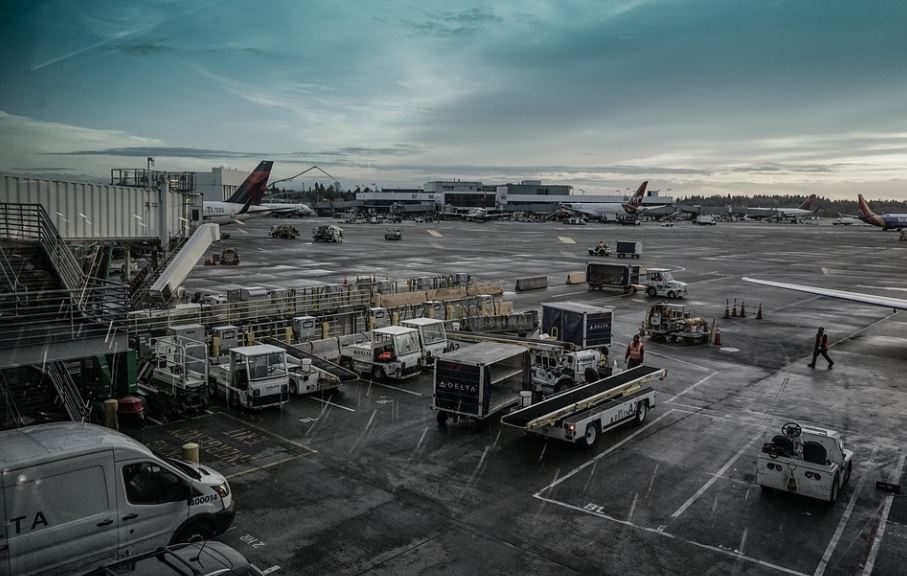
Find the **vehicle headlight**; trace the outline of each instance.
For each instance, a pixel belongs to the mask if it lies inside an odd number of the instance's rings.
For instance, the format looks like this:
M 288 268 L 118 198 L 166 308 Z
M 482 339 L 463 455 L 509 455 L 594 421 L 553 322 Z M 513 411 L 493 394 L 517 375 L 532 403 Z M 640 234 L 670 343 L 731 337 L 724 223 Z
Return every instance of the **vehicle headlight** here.
M 229 484 L 225 482 L 221 484 L 214 487 L 215 492 L 222 498 L 227 497 L 230 493 Z

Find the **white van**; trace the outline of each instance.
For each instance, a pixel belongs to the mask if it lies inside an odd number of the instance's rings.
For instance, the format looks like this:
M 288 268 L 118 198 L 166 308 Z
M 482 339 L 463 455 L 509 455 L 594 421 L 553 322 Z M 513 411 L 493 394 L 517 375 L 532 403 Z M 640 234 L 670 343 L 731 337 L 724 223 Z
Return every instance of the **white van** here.
M 0 432 L 0 576 L 50 575 L 68 573 L 152 550 L 170 543 L 208 539 L 226 530 L 233 521 L 234 507 L 229 485 L 223 476 L 203 466 L 159 457 L 144 445 L 121 433 L 96 425 L 68 422 L 38 425 Z

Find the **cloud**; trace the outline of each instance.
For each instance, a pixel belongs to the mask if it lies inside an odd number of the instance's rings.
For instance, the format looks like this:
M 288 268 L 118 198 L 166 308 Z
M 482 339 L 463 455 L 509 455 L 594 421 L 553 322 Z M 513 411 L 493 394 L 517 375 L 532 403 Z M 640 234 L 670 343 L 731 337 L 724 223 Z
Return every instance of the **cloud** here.
M 435 36 L 449 37 L 466 36 L 472 35 L 488 26 L 501 23 L 503 19 L 494 14 L 489 8 L 476 8 L 454 12 L 427 13 L 423 21 L 415 21 L 403 20 L 403 24 L 413 27 L 419 33 Z

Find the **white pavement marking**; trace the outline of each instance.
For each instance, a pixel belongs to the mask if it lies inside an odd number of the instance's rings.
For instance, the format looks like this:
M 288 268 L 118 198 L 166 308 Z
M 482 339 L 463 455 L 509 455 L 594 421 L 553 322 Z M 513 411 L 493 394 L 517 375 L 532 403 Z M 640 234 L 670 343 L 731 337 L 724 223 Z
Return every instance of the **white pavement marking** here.
M 624 520 L 612 517 L 596 510 L 590 510 L 553 499 L 536 495 L 535 497 L 544 502 L 556 505 L 579 512 L 605 519 L 649 533 L 657 535 L 712 551 L 722 555 L 749 562 L 793 576 L 809 576 L 807 574 L 729 550 L 681 538 L 657 528 L 646 527 Z
M 348 407 L 344 406 L 325 400 L 316 397 L 310 396 L 306 396 L 306 398 L 328 405 L 343 409 L 352 412 L 356 412 L 356 410 Z
M 157 425 L 162 425 L 162 422 L 155 419 L 149 416 L 146 416 L 146 419 L 151 422 Z
M 692 385 L 677 394 L 667 401 L 672 402 L 679 397 L 694 389 L 708 380 L 714 376 L 718 374 L 718 372 L 712 372 L 712 373 L 698 381 Z
M 566 236 L 558 236 L 558 238 L 561 243 L 568 244 L 576 244 L 576 242 L 573 238 Z
M 750 446 L 754 442 L 762 436 L 762 431 L 754 436 L 717 472 L 692 496 L 669 517 L 672 519 L 676 519 L 710 488 L 712 484 L 718 480 L 744 453 Z
M 563 476 L 557 479 L 550 484 L 537 491 L 533 496 L 541 498 L 541 494 L 549 490 L 589 466 L 592 465 L 600 459 L 615 451 L 643 432 L 647 431 L 660 421 L 676 410 L 672 408 L 660 416 L 647 425 L 639 429 L 624 439 L 605 451 Z
M 886 497 L 883 510 L 870 552 L 864 564 L 863 576 L 870 576 L 874 568 L 874 564 L 886 529 L 888 516 L 895 496 L 891 494 Z M 897 464 L 892 483 L 899 484 L 905 458 L 905 454 L 901 453 Z
M 262 470 L 279 465 L 299 457 L 296 454 L 287 458 L 260 466 L 247 470 L 242 471 L 232 474 L 225 476 L 226 479 L 231 479 L 248 474 Z
M 276 565 L 275 565 L 261 571 L 264 576 L 268 575 L 276 572 L 280 570 L 280 566 Z
M 583 291 L 570 292 L 551 296 L 550 298 L 557 298 L 564 297 L 581 294 L 585 294 L 588 293 L 588 290 L 581 290 Z
M 822 576 L 841 537 L 845 527 L 848 522 L 865 481 L 868 476 L 878 448 L 874 448 L 867 465 L 867 471 L 861 477 L 852 495 L 844 514 L 839 522 L 837 527 L 813 575 L 814 576 Z
M 383 387 L 395 390 L 416 396 L 422 397 L 423 394 L 413 391 L 398 387 L 390 385 L 380 383 L 369 380 L 370 387 L 372 384 Z
M 284 437 L 271 431 L 252 424 L 242 419 L 231 415 L 225 412 L 219 412 L 218 414 L 231 419 L 245 426 L 256 430 L 264 434 L 281 440 L 296 447 L 306 451 L 311 454 L 319 453 L 314 449 Z
M 428 234 L 434 237 L 439 238 L 443 237 L 442 233 L 436 230 L 432 229 L 428 229 L 426 230 Z

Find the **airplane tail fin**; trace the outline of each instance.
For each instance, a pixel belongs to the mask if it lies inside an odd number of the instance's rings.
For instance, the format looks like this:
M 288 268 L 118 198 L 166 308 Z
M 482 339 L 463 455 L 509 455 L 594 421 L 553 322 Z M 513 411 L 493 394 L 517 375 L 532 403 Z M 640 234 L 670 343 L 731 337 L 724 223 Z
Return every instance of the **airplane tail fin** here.
M 250 207 L 253 203 L 254 198 L 251 194 L 250 196 L 246 201 L 242 208 L 235 214 L 237 215 L 245 214 L 249 211 Z
M 259 204 L 264 195 L 271 170 L 274 161 L 261 161 L 257 167 L 245 180 L 232 196 L 228 198 L 227 202 L 244 204 L 251 199 L 253 205 Z
M 648 181 L 643 181 L 629 201 L 623 204 L 622 205 L 625 211 L 630 214 L 635 214 L 642 202 L 644 194 L 648 184 Z
M 858 208 L 860 215 L 860 219 L 870 224 L 885 228 L 885 223 L 883 219 L 872 211 L 862 194 L 858 194 Z
M 812 194 L 801 204 L 800 209 L 807 210 L 811 210 L 818 197 L 814 194 Z

